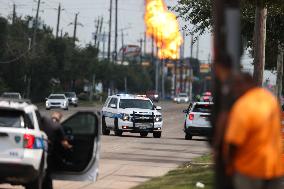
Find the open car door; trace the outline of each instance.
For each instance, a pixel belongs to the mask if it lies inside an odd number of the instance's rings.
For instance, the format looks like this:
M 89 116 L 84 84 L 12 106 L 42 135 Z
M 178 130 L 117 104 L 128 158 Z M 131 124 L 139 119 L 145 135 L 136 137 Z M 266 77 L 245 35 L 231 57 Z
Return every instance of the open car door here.
M 99 148 L 100 150 L 100 120 L 94 112 L 88 111 L 81 112 L 76 113 L 61 123 L 64 129 L 67 138 L 70 144 L 73 146 L 72 149 L 68 150 L 63 149 L 62 145 L 60 144 L 55 145 L 53 163 L 54 165 L 52 169 L 52 178 L 60 180 L 87 181 L 95 182 L 97 178 L 98 174 Z

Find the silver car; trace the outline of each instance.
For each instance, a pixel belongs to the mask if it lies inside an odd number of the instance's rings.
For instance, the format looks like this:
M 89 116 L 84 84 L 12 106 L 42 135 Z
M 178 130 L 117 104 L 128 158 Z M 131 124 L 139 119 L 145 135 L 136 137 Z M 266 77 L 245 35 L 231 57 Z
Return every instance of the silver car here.
M 68 98 L 63 94 L 52 94 L 47 98 L 46 99 L 46 110 L 50 110 L 52 108 L 60 108 L 66 110 L 68 110 L 69 104 Z

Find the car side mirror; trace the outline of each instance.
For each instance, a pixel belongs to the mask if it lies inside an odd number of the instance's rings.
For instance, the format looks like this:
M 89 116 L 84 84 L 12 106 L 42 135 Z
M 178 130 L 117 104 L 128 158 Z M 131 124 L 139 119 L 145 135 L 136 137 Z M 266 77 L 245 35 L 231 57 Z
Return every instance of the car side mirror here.
M 158 110 L 162 110 L 162 107 L 160 106 L 156 106 L 156 108 L 154 109 Z
M 110 107 L 115 109 L 116 108 L 118 107 L 114 104 L 111 104 Z

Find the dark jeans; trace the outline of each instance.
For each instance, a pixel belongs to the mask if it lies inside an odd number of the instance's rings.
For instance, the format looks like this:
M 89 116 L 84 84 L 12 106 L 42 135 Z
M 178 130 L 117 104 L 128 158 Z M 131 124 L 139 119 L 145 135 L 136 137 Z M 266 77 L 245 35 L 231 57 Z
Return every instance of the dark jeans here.
M 233 177 L 234 188 L 237 189 L 283 189 L 284 187 L 284 182 L 283 177 L 279 178 L 271 179 L 267 180 L 261 179 L 257 179 L 251 178 L 247 176 L 243 175 L 239 173 L 236 173 Z

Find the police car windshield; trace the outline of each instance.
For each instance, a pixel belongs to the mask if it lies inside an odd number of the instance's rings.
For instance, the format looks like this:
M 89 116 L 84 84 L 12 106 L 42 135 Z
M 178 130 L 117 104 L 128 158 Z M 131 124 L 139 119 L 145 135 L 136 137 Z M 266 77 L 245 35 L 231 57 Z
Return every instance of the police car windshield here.
M 121 99 L 119 105 L 119 107 L 123 109 L 130 108 L 148 109 L 152 109 L 153 107 L 152 102 L 151 104 L 150 100 L 134 99 Z
M 194 107 L 192 112 L 207 113 L 211 113 L 211 111 L 212 105 L 210 104 L 196 104 Z

